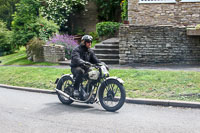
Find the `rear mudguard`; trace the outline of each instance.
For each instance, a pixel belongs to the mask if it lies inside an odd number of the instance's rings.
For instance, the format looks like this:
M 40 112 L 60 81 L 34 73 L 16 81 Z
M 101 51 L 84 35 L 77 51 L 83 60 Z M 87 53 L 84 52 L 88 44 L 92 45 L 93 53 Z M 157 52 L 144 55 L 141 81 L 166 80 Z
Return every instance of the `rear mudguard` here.
M 61 82 L 63 82 L 63 79 L 68 76 L 70 76 L 73 80 L 73 75 L 71 74 L 64 74 L 66 75 L 62 75 L 61 78 L 57 78 L 55 82 L 56 85 L 57 83 L 56 88 L 57 90 L 58 88 L 58 84 Z

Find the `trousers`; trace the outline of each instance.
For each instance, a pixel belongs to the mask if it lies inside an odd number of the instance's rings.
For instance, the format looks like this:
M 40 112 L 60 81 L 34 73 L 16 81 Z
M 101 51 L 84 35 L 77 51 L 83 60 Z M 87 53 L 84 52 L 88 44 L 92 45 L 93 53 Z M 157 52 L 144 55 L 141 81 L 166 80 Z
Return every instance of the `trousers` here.
M 71 70 L 72 73 L 75 77 L 74 90 L 78 90 L 80 85 L 81 82 L 82 84 L 84 73 L 85 75 L 86 70 L 80 67 L 72 67 Z

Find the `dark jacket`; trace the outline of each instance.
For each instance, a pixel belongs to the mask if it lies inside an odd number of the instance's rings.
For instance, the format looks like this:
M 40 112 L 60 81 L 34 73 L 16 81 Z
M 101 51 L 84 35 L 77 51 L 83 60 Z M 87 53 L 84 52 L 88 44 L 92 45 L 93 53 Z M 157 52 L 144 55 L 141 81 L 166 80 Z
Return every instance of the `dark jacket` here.
M 88 49 L 84 46 L 86 45 L 80 45 L 76 47 L 75 47 L 72 52 L 71 57 L 71 67 L 74 67 L 83 66 L 84 62 L 89 62 L 93 64 L 100 63 L 100 62 L 94 53 L 91 49 Z

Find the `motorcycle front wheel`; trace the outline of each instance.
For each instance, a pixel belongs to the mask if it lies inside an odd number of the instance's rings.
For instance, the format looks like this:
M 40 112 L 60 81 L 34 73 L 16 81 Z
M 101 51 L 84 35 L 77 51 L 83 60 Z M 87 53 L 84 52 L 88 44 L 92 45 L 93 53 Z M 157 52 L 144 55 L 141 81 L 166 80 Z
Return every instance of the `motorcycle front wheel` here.
M 99 100 L 102 106 L 105 110 L 113 112 L 119 110 L 123 105 L 125 101 L 126 96 L 125 91 L 125 89 L 121 83 L 117 80 L 113 79 L 108 79 L 110 80 L 105 81 L 102 85 L 99 91 Z
M 72 95 L 70 94 L 72 93 L 74 89 L 73 88 L 73 79 L 69 76 L 64 76 L 66 77 L 62 77 L 62 79 L 60 79 L 58 83 L 57 88 L 58 89 L 68 94 L 68 95 Z M 65 97 L 61 94 L 57 93 L 59 100 L 64 104 L 70 105 L 70 104 L 74 101 L 69 98 Z

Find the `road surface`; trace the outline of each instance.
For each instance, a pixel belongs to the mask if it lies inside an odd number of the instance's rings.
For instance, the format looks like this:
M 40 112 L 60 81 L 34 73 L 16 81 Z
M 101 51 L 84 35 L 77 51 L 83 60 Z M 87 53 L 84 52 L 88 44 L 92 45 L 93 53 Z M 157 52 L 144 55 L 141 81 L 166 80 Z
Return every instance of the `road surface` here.
M 144 105 L 126 104 L 118 111 L 114 113 L 105 111 L 100 105 L 96 104 L 86 104 L 74 103 L 70 106 L 64 105 L 59 101 L 56 95 L 39 93 L 21 91 L 8 89 L 0 88 L 0 132 L 3 133 L 200 133 L 200 109 L 180 108 L 167 107 L 153 106 Z

